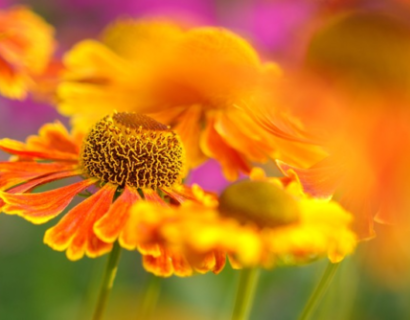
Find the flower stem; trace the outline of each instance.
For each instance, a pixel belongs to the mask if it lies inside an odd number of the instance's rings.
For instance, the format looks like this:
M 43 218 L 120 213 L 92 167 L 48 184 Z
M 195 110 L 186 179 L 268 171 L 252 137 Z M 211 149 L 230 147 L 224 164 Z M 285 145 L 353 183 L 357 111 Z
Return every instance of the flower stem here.
M 145 292 L 140 306 L 141 310 L 140 314 L 138 319 L 148 320 L 152 318 L 152 313 L 155 308 L 159 298 L 161 289 L 161 278 L 151 274 L 149 276 L 148 282 L 146 285 Z
M 329 286 L 340 264 L 341 263 L 333 263 L 329 262 L 319 282 L 314 290 L 305 306 L 303 311 L 298 320 L 308 320 L 313 312 L 316 305 L 322 298 Z
M 232 320 L 247 320 L 249 317 L 259 277 L 261 271 L 257 268 L 251 268 L 249 269 L 244 269 L 240 271 L 240 275 L 239 282 L 234 309 L 232 315 Z
M 101 320 L 107 303 L 108 297 L 113 285 L 117 270 L 121 251 L 121 248 L 117 241 L 115 242 L 108 258 L 106 267 L 97 303 L 93 317 L 93 320 Z

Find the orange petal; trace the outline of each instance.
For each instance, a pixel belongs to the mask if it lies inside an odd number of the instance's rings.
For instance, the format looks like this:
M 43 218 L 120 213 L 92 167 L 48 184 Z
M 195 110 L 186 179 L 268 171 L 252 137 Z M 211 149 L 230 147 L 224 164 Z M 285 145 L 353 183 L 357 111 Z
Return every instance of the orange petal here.
M 177 201 L 180 205 L 181 204 L 188 199 L 187 198 L 183 196 L 183 195 L 176 191 L 176 190 L 164 187 L 165 188 L 161 188 L 161 189 L 164 193 L 170 197 L 170 199 Z
M 5 162 L 0 162 L 0 172 L 34 172 L 43 174 L 45 173 L 49 173 L 74 169 L 75 165 L 71 163 L 40 163 L 32 161 L 18 161 L 14 162 L 9 161 Z
M 55 217 L 65 209 L 71 201 L 73 197 L 86 188 L 95 183 L 95 179 L 88 179 L 70 185 L 46 192 L 29 194 L 19 193 L 21 194 L 12 194 L 4 192 L 0 192 L 0 198 L 6 203 L 3 209 L 5 213 L 12 214 L 16 214 L 36 224 L 44 223 Z
M 154 257 L 158 257 L 160 256 L 162 251 L 161 246 L 157 243 L 143 243 L 138 246 L 138 251 L 143 255 L 148 255 Z
M 143 256 L 143 265 L 146 270 L 158 276 L 164 277 L 168 277 L 174 274 L 181 277 L 184 277 L 192 275 L 193 270 L 184 257 L 181 255 L 167 252 L 163 247 L 161 250 L 161 254 L 157 257 L 146 255 Z
M 202 151 L 199 145 L 201 126 L 197 124 L 200 123 L 201 118 L 203 113 L 202 106 L 198 105 L 195 105 L 190 107 L 178 117 L 177 121 L 175 121 L 176 125 L 172 128 L 177 133 L 178 133 L 185 147 L 186 153 L 186 158 L 189 168 L 193 168 L 198 166 L 204 162 L 207 158 Z
M 155 203 L 160 205 L 165 206 L 167 205 L 164 201 L 158 194 L 155 190 L 149 189 L 143 189 L 144 199 L 149 202 Z
M 184 256 L 183 256 L 179 254 L 170 254 L 170 258 L 172 261 L 172 265 L 174 272 L 174 274 L 180 277 L 184 277 L 191 276 L 193 272 L 192 268 L 187 261 Z
M 52 174 L 43 175 L 40 177 L 29 181 L 7 190 L 7 193 L 15 194 L 18 193 L 23 193 L 28 191 L 40 185 L 53 181 L 69 177 L 78 175 L 79 174 L 75 171 L 63 171 L 65 172 L 50 173 Z M 1 198 L 0 201 L 0 210 L 5 204 L 5 203 Z
M 118 237 L 120 233 L 123 229 L 125 225 L 128 220 L 130 214 L 130 210 L 133 204 L 141 199 L 141 198 L 137 191 L 132 189 L 128 187 L 125 187 L 124 191 L 118 198 L 111 206 L 109 210 L 94 226 L 94 231 L 100 239 L 106 242 L 114 242 Z
M 55 123 L 49 123 L 44 125 L 40 128 L 38 136 L 32 136 L 28 137 L 27 142 L 27 148 L 34 149 L 51 150 L 65 154 L 71 154 L 78 157 L 80 150 L 80 145 L 73 138 L 69 133 L 65 127 L 60 122 L 56 121 Z
M 109 210 L 116 188 L 116 186 L 107 183 L 104 187 L 72 209 L 63 217 L 57 225 L 47 230 L 44 238 L 44 242 L 57 251 L 63 251 L 67 249 L 67 257 L 71 260 L 77 260 L 81 258 L 86 254 L 90 257 L 96 257 L 107 252 L 112 248 L 112 244 L 104 242 L 98 239 L 93 230 L 94 224 Z
M 38 150 L 29 149 L 24 143 L 5 138 L 5 139 L 0 140 L 0 149 L 8 153 L 22 157 L 40 159 L 55 160 L 78 161 L 78 155 L 67 153 L 58 152 L 50 150 L 49 151 L 40 149 Z
M 222 271 L 225 266 L 226 262 L 226 253 L 219 251 L 215 251 L 217 252 L 214 252 L 216 262 L 213 271 L 213 273 L 218 274 Z
M 150 272 L 157 276 L 166 277 L 170 277 L 173 273 L 172 261 L 166 256 L 162 255 L 158 257 L 154 257 L 149 255 L 144 255 L 143 258 L 143 265 L 146 271 Z
M 74 167 L 73 165 L 69 165 L 41 164 L 33 162 L 4 162 L 0 164 L 0 190 L 4 190 L 28 180 L 42 176 L 46 174 L 73 169 Z
M 27 143 L 24 143 L 9 139 L 4 139 L 0 140 L 0 149 L 6 152 L 23 157 L 42 159 L 55 160 L 78 161 L 80 147 L 76 141 L 71 137 L 65 128 L 61 123 L 58 122 L 44 125 L 40 130 L 38 136 L 31 136 L 27 139 Z
M 215 129 L 215 120 L 210 118 L 201 138 L 201 147 L 205 154 L 210 157 L 214 158 L 221 164 L 224 173 L 228 180 L 234 180 L 238 178 L 238 172 L 249 173 L 251 169 L 249 163 L 245 159 L 245 157 L 235 150 L 228 145 L 217 132 Z
M 0 190 L 4 190 L 21 183 L 36 177 L 44 175 L 39 173 L 33 172 L 25 172 L 19 173 L 11 172 L 7 172 L 5 173 L 0 173 Z
M 322 197 L 326 198 L 332 196 L 340 183 L 343 173 L 343 167 L 336 164 L 332 164 L 330 158 L 326 158 L 315 165 L 308 169 L 295 168 L 279 160 L 276 161 L 277 165 L 284 175 L 288 176 L 292 176 L 296 175 L 303 187 L 305 192 L 315 197 Z

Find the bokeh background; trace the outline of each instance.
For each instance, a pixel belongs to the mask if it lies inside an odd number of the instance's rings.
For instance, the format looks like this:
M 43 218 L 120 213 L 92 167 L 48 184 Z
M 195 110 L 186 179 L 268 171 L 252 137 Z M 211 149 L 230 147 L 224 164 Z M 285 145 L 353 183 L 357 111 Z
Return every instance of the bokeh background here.
M 56 28 L 60 55 L 78 41 L 87 38 L 96 37 L 109 22 L 121 16 L 143 17 L 158 16 L 191 21 L 198 25 L 212 25 L 226 27 L 247 38 L 257 49 L 264 59 L 276 61 L 290 70 L 296 70 L 304 65 L 312 36 L 343 15 L 356 13 L 387 14 L 394 22 L 410 21 L 410 4 L 404 1 L 261 0 L 55 0 L 10 1 L 1 0 L 0 5 L 3 9 L 13 5 L 28 5 Z M 90 319 L 106 260 L 106 256 L 95 259 L 85 258 L 77 262 L 69 262 L 63 253 L 55 252 L 41 243 L 44 231 L 56 222 L 35 226 L 17 217 L 0 214 L 0 320 L 57 320 Z M 408 257 L 403 249 L 403 255 L 379 254 L 381 248 L 388 252 L 400 246 L 407 247 L 408 243 L 391 243 L 387 245 L 376 239 L 360 245 L 355 255 L 345 260 L 324 300 L 311 319 L 318 320 L 410 320 L 410 273 Z M 220 275 L 200 275 L 185 279 L 174 277 L 162 280 L 161 292 L 153 319 L 159 320 L 178 319 L 184 320 L 229 319 L 237 284 L 238 273 L 227 267 Z M 295 320 L 326 265 L 326 261 L 319 261 L 306 266 L 280 268 L 263 271 L 251 316 L 252 320 Z M 142 294 L 152 277 L 142 269 L 140 256 L 135 252 L 123 251 L 116 280 L 105 319 L 138 319 Z M 69 123 L 49 106 L 34 101 L 17 102 L 0 98 L 0 137 L 22 139 L 37 132 L 41 124 L 58 119 L 64 123 Z M 226 184 L 216 163 L 211 161 L 193 172 L 190 179 L 211 190 L 220 191 Z M 394 62 L 396 53 L 382 44 L 387 56 Z M 399 73 L 410 79 L 410 73 L 397 61 Z M 361 39 L 364 61 L 368 55 L 366 40 Z M 324 45 L 344 47 L 343 38 L 336 44 L 327 44 L 325 38 Z M 379 235 L 388 232 L 387 227 L 379 227 Z M 0 152 L 0 159 L 7 160 L 7 155 Z M 267 170 L 273 170 L 268 163 Z M 345 58 L 342 53 L 340 62 Z

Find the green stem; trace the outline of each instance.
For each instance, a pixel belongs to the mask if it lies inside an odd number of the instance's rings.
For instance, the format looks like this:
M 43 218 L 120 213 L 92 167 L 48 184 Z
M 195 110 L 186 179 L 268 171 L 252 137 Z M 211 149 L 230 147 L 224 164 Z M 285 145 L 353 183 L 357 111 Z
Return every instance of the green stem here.
M 259 277 L 260 273 L 260 270 L 256 268 L 250 269 L 244 269 L 240 271 L 240 275 L 238 288 L 236 296 L 235 304 L 231 320 L 247 320 L 249 317 Z
M 107 304 L 108 297 L 113 285 L 117 270 L 121 251 L 121 248 L 118 243 L 119 242 L 115 242 L 108 258 L 108 259 L 104 275 L 103 280 L 100 291 L 96 308 L 94 313 L 93 320 L 101 320 L 103 316 L 104 311 Z
M 161 287 L 161 278 L 151 274 L 149 276 L 148 282 L 146 286 L 145 291 L 142 302 L 140 307 L 141 309 L 138 319 L 148 320 L 152 318 L 153 311 L 157 304 L 160 295 Z
M 308 320 L 313 312 L 316 305 L 322 298 L 329 286 L 340 264 L 341 263 L 333 263 L 329 262 L 319 282 L 314 290 L 305 306 L 303 311 L 298 320 Z

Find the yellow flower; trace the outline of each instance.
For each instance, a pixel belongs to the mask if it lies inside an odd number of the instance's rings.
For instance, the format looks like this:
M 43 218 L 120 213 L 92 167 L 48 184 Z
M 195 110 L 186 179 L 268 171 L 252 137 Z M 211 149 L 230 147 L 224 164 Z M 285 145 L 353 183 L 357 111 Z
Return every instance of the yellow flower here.
M 327 256 L 333 263 L 338 262 L 353 251 L 356 245 L 355 234 L 350 230 L 351 216 L 335 202 L 309 198 L 304 194 L 298 181 L 292 181 L 286 185 L 278 179 L 265 179 L 261 181 L 244 181 L 234 184 L 226 189 L 221 196 L 219 206 L 217 203 L 205 205 L 188 201 L 178 207 L 156 208 L 147 202 L 143 208 L 138 203 L 133 210 L 136 219 L 132 224 L 133 228 L 150 225 L 143 241 L 148 244 L 152 241 L 161 242 L 169 251 L 182 253 L 191 264 L 203 262 L 204 258 L 222 253 L 228 254 L 233 267 L 244 267 L 285 265 L 306 263 Z
M 170 202 L 174 205 L 188 199 L 202 203 L 212 203 L 212 196 L 196 188 L 192 189 L 180 184 L 184 168 L 184 151 L 179 137 L 166 126 L 146 116 L 132 113 L 115 113 L 100 120 L 85 137 L 81 135 L 70 135 L 60 123 L 48 124 L 42 127 L 38 136 L 30 136 L 25 143 L 7 139 L 0 140 L 0 149 L 15 156 L 14 161 L 0 162 L 0 207 L 6 214 L 16 214 L 36 224 L 45 223 L 62 213 L 76 195 L 90 189 L 96 193 L 86 193 L 87 198 L 71 209 L 57 224 L 46 231 L 44 242 L 54 249 L 60 251 L 65 251 L 69 260 L 77 260 L 86 255 L 90 257 L 99 256 L 111 250 L 113 242 L 120 236 L 120 241 L 126 248 L 130 248 L 127 239 L 137 236 L 129 232 L 128 224 L 132 221 L 131 210 L 132 205 L 137 202 L 154 204 L 154 208 L 162 208 Z M 36 187 L 69 177 L 83 178 L 78 181 L 69 181 L 64 186 L 44 192 L 34 192 Z M 183 259 L 173 253 L 172 257 L 158 247 L 156 258 L 175 262 Z M 141 254 L 147 253 L 148 247 L 138 244 Z M 180 273 L 186 272 L 192 268 L 188 265 L 184 268 L 180 267 Z
M 55 44 L 53 38 L 54 31 L 52 27 L 46 23 L 43 19 L 25 7 L 13 7 L 11 9 L 0 11 L 0 93 L 5 96 L 16 99 L 24 99 L 28 91 L 32 89 L 36 86 L 35 78 L 42 75 L 46 70 L 55 48 Z
M 255 122 L 248 111 L 255 108 L 260 104 L 275 108 L 268 95 L 280 74 L 280 68 L 274 63 L 262 63 L 257 53 L 244 39 L 223 28 L 207 27 L 185 29 L 172 23 L 157 21 L 139 21 L 125 20 L 116 23 L 107 29 L 100 42 L 89 40 L 81 42 L 65 55 L 64 60 L 67 71 L 58 90 L 60 112 L 72 117 L 75 128 L 87 127 L 101 116 L 115 108 L 120 111 L 134 111 L 146 114 L 163 123 L 170 125 L 180 136 L 186 148 L 188 167 L 196 167 L 208 157 L 217 159 L 221 164 L 225 174 L 231 180 L 237 179 L 239 172 L 250 173 L 252 161 L 260 162 L 266 160 L 268 156 L 279 158 L 286 153 L 286 161 L 291 155 L 299 165 L 303 160 L 299 154 L 287 151 L 288 145 L 294 149 L 296 144 L 280 134 L 280 130 L 272 134 Z

